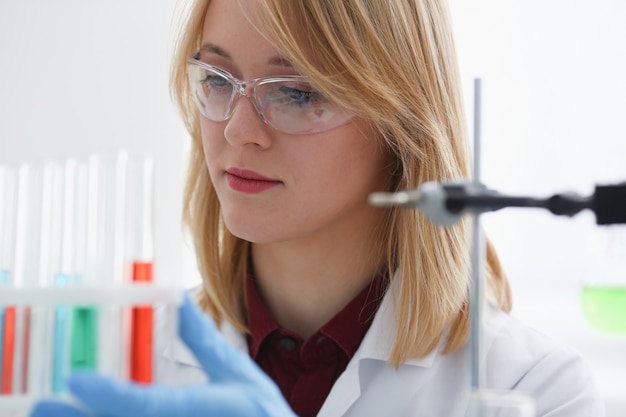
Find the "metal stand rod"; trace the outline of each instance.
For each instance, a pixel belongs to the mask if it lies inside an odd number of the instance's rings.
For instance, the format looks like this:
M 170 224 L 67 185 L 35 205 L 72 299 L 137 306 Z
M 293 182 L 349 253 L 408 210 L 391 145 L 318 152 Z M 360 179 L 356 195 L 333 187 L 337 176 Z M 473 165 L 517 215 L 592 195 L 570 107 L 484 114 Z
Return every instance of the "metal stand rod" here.
M 482 358 L 483 346 L 483 333 L 481 324 L 483 313 L 484 286 L 482 276 L 484 255 L 484 241 L 481 227 L 479 214 L 472 214 L 472 246 L 471 250 L 472 268 L 472 275 L 470 297 L 470 359 L 471 385 L 474 390 L 485 388 L 485 371 Z
M 472 242 L 471 257 L 472 267 L 470 299 L 470 361 L 471 383 L 473 390 L 483 389 L 485 385 L 485 371 L 482 359 L 483 346 L 482 317 L 484 287 L 482 276 L 484 257 L 484 244 L 479 213 L 472 213 Z M 473 154 L 474 170 L 473 180 L 476 184 L 480 184 L 481 149 L 480 145 L 481 133 L 481 79 L 477 77 L 474 81 L 474 150 Z

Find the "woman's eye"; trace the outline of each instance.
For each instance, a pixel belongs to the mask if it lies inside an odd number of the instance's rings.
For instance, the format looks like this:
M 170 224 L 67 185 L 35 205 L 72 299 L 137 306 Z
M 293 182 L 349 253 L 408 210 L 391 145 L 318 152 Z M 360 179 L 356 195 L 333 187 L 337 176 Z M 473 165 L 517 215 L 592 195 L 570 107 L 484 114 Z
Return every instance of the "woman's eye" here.
M 222 89 L 229 86 L 229 81 L 225 78 L 221 76 L 212 74 L 208 74 L 205 78 L 200 81 L 211 89 Z
M 291 104 L 302 106 L 316 104 L 324 100 L 324 97 L 319 93 L 315 91 L 311 91 L 303 90 L 296 88 L 286 86 L 282 86 L 279 90 L 284 100 Z

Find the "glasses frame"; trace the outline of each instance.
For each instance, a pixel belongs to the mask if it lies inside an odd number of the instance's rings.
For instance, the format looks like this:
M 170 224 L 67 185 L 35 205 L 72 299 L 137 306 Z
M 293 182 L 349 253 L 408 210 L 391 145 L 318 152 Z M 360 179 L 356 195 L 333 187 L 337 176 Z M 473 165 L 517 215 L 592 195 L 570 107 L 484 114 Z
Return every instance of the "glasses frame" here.
M 224 77 L 233 87 L 228 103 L 227 111 L 224 117 L 220 119 L 208 116 L 203 110 L 204 106 L 201 102 L 197 92 L 197 86 L 193 85 L 194 82 L 201 82 L 188 77 L 192 87 L 192 92 L 201 114 L 209 120 L 216 122 L 226 121 L 232 116 L 239 100 L 242 96 L 248 97 L 262 121 L 267 125 L 280 132 L 291 134 L 300 134 L 317 133 L 332 129 L 347 123 L 353 116 L 345 111 L 349 116 L 342 123 L 325 128 L 323 127 L 314 130 L 296 131 L 291 131 L 283 129 L 277 126 L 267 117 L 262 109 L 261 103 L 257 93 L 257 87 L 270 83 L 283 82 L 305 82 L 310 84 L 310 79 L 305 76 L 297 75 L 273 77 L 261 77 L 249 80 L 240 80 L 228 72 L 220 68 L 201 61 L 198 54 L 186 59 L 187 64 L 200 67 L 217 75 Z

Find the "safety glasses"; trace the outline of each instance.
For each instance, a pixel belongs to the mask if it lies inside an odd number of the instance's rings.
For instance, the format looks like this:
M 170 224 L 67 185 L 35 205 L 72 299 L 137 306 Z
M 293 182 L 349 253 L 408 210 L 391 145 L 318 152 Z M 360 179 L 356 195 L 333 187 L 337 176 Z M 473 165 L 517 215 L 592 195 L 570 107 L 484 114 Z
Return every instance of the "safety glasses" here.
M 351 119 L 352 114 L 323 96 L 312 87 L 307 77 L 299 76 L 264 77 L 246 81 L 239 80 L 228 72 L 200 61 L 198 54 L 187 60 L 189 77 L 193 94 L 202 115 L 212 121 L 218 122 L 228 120 L 232 115 L 240 97 L 244 96 L 250 99 L 261 119 L 271 127 L 281 132 L 291 134 L 308 134 L 326 131 L 347 123 Z

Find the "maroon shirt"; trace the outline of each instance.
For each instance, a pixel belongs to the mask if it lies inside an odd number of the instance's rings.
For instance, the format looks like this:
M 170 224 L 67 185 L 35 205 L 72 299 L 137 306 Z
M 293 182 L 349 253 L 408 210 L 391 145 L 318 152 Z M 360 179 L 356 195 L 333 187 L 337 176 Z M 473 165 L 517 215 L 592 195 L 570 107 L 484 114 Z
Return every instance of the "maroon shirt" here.
M 251 334 L 248 338 L 250 355 L 265 372 L 275 381 L 295 413 L 301 417 L 313 417 L 317 415 L 331 388 L 355 353 L 370 326 L 381 300 L 385 285 L 386 274 L 378 274 L 370 284 L 335 316 L 316 332 L 304 340 L 295 333 L 281 327 L 271 316 L 260 299 L 253 278 L 248 279 L 247 287 L 248 305 L 248 322 Z

